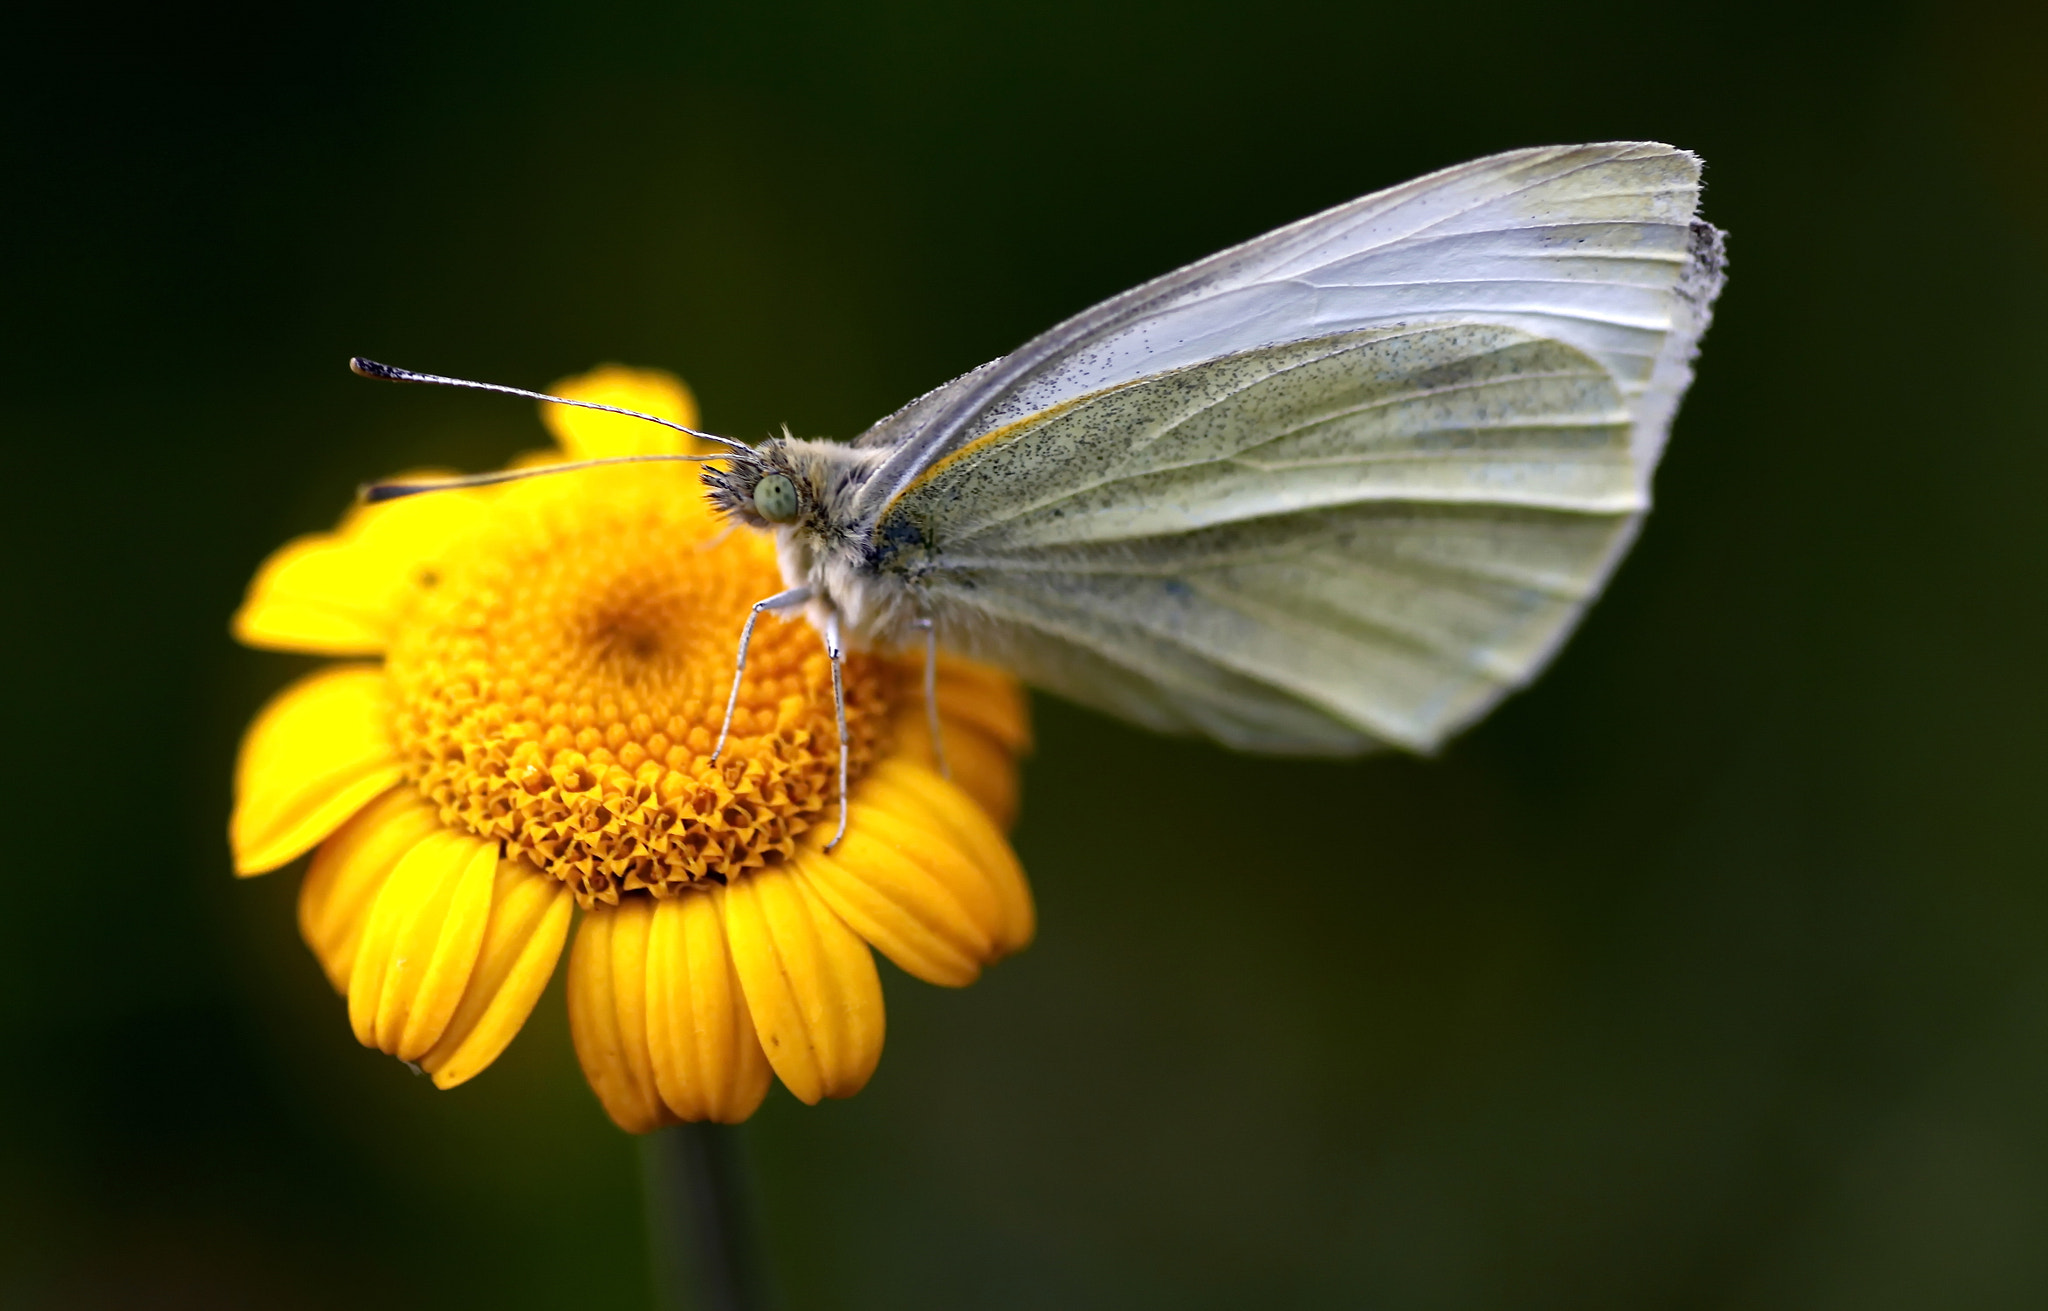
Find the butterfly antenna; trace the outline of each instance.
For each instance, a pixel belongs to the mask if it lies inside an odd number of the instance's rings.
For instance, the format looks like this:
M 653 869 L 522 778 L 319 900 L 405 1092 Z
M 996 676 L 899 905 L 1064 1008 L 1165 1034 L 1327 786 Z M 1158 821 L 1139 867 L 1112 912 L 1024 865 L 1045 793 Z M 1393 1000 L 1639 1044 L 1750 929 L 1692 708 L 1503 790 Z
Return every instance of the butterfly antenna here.
M 687 454 L 654 453 L 600 458 L 429 480 L 384 482 L 358 486 L 357 501 L 363 504 L 377 504 L 421 493 L 488 486 L 602 466 L 654 462 L 703 462 L 730 458 L 722 454 Z
M 648 421 L 694 437 L 720 445 L 734 452 L 753 450 L 749 444 L 730 438 L 697 430 L 659 416 L 595 402 L 574 399 L 502 385 L 417 372 L 358 357 L 351 357 L 349 364 L 351 371 L 362 377 L 380 380 L 439 385 L 498 393 L 544 402 L 605 412 Z

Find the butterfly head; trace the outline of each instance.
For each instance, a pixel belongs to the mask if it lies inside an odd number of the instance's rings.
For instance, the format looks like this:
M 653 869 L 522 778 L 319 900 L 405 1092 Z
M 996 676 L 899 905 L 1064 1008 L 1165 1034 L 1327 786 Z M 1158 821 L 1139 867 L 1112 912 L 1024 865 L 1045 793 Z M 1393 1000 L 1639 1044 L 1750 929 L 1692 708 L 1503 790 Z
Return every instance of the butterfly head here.
M 852 495 L 877 454 L 835 442 L 794 438 L 785 434 L 706 464 L 702 477 L 714 507 L 733 519 L 763 530 L 783 530 L 824 543 L 843 540 L 853 531 L 849 518 Z
M 728 458 L 705 467 L 702 479 L 714 506 L 725 515 L 763 530 L 803 523 L 817 514 L 822 492 L 808 468 L 789 438 L 769 439 L 750 451 L 736 452 Z

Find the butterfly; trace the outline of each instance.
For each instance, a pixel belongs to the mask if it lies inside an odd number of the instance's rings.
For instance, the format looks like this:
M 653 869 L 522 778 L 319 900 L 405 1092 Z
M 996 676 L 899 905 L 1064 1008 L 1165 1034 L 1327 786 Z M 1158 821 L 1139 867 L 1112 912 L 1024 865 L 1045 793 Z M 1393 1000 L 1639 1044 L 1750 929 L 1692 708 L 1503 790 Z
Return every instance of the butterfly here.
M 1068 319 L 1008 354 L 921 396 L 846 444 L 784 436 L 753 445 L 686 429 L 723 447 L 703 477 L 711 501 L 734 520 L 774 534 L 786 589 L 757 603 L 744 622 L 732 691 L 736 699 L 754 624 L 763 611 L 805 611 L 832 656 L 843 743 L 842 651 L 925 644 L 927 685 L 939 647 L 1003 667 L 1040 687 L 1147 727 L 1257 752 L 1347 757 L 1391 746 L 1427 754 L 1542 670 L 1604 586 L 1650 509 L 1651 481 L 1724 277 L 1724 234 L 1699 218 L 1701 161 L 1691 153 L 1652 142 L 1519 149 L 1452 167 L 1317 214 L 1158 278 Z M 368 488 L 369 499 L 565 470 L 563 465 L 434 483 Z M 353 360 L 359 373 L 559 399 Z

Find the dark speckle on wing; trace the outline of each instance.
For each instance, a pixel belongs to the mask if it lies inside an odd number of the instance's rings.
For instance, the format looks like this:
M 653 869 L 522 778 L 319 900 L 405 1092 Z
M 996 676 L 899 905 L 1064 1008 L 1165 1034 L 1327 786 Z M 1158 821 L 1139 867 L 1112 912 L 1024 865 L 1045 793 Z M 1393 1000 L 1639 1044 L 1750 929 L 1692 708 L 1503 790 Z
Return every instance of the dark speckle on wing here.
M 929 554 L 930 542 L 923 526 L 907 515 L 899 514 L 887 517 L 881 524 L 868 550 L 866 563 L 873 569 L 906 572 L 914 571 L 922 558 Z

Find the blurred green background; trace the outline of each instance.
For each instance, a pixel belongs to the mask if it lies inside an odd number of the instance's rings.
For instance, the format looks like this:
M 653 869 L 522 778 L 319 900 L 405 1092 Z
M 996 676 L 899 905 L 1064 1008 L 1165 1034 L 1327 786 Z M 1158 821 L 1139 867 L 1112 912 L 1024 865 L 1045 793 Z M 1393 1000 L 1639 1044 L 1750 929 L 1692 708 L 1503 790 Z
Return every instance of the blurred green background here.
M 1274 763 L 1156 739 L 1043 699 L 1019 842 L 1042 901 L 1039 943 L 964 993 L 888 975 L 889 1049 L 865 1094 L 812 1111 L 778 1091 L 745 1132 L 783 1303 L 793 1307 L 2010 1308 L 2048 1306 L 2048 615 L 2048 369 L 2048 26 L 2037 7 L 1954 4 L 1078 3 L 405 5 L 101 8 L 30 1 L 7 20 L 6 155 L 6 909 L 0 912 L 0 1304 L 10 1307 L 645 1307 L 651 1276 L 634 1142 L 609 1127 L 574 1067 L 558 988 L 489 1075 L 449 1095 L 358 1046 L 291 922 L 296 871 L 236 884 L 223 842 L 232 749 L 251 712 L 305 662 L 237 650 L 224 624 L 256 562 L 290 535 L 331 524 L 362 477 L 425 463 L 485 469 L 542 438 L 530 406 L 353 380 L 347 354 L 533 386 L 610 359 L 682 372 L 722 432 L 850 435 L 900 402 L 1124 286 L 1318 208 L 1487 151 L 1557 141 L 1656 137 L 1705 154 L 1710 217 L 1731 231 L 1732 278 L 1637 552 L 1550 675 L 1435 762 Z

